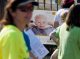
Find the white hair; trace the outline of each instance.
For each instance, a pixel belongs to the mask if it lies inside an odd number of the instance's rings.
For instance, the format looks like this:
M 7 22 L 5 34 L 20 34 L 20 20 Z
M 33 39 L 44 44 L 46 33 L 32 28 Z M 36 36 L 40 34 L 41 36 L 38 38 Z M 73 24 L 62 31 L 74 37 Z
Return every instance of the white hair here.
M 44 19 L 43 20 L 47 23 L 49 22 L 47 16 L 42 14 L 37 14 L 36 16 L 35 14 L 34 21 L 35 22 L 36 17 L 40 17 Z

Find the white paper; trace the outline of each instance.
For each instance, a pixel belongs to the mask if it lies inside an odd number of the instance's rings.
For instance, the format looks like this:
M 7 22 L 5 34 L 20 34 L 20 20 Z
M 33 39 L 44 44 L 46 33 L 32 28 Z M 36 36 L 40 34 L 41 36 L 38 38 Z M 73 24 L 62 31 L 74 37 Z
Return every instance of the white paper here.
M 36 35 L 36 38 L 37 36 L 40 40 L 42 44 L 54 45 L 56 45 L 56 43 L 52 40 L 50 40 L 50 36 L 42 36 Z
M 40 39 L 36 37 L 34 33 L 33 34 L 32 30 L 29 30 L 24 32 L 29 36 L 31 48 L 34 55 L 38 57 L 38 59 L 41 59 L 45 57 L 49 52 L 40 41 Z

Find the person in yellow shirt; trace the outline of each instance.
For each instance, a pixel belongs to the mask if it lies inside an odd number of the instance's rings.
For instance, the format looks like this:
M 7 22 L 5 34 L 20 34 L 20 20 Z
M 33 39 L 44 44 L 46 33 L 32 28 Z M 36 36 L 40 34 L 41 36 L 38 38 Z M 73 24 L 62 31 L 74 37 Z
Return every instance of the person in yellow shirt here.
M 32 12 L 33 12 L 34 5 L 38 5 L 38 3 L 32 0 L 14 0 L 14 1 L 7 5 L 5 9 L 6 9 L 5 17 L 4 18 L 0 20 L 0 24 L 4 25 L 3 26 L 3 27 L 0 32 L 0 59 L 29 59 L 30 58 L 29 54 L 28 47 L 27 48 L 24 40 L 23 33 L 22 32 L 24 31 L 26 24 L 28 25 L 32 16 Z

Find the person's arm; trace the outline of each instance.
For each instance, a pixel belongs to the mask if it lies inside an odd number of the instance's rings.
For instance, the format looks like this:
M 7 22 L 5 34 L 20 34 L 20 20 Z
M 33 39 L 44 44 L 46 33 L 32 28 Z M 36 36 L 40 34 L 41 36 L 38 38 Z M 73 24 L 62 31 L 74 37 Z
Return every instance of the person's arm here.
M 58 47 L 52 54 L 50 58 L 51 59 L 58 59 Z
M 63 10 L 64 9 L 61 9 L 57 11 L 54 17 L 54 28 L 57 28 L 60 24 L 61 26 L 61 14 Z
M 55 37 L 55 33 L 52 33 L 50 37 L 50 39 L 52 39 L 58 46 L 59 44 L 59 39 Z
M 54 28 L 57 28 L 59 26 L 59 22 L 58 21 L 54 21 Z
M 34 59 L 38 59 L 38 57 L 37 57 L 30 51 L 29 53 L 31 58 Z
M 59 44 L 59 38 L 60 26 L 50 34 L 50 39 L 52 39 L 58 46 Z
M 59 26 L 59 22 L 57 21 L 49 21 L 48 24 L 49 25 L 53 27 L 53 28 L 57 28 Z

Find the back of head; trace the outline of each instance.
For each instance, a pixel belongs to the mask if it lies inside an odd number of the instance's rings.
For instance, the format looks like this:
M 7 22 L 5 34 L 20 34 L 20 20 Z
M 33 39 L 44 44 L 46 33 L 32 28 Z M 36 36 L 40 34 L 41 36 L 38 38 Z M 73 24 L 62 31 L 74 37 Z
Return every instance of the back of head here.
M 68 14 L 66 20 L 66 24 L 67 22 L 68 27 L 74 27 L 75 26 L 80 27 L 80 4 L 76 4 L 78 5 L 73 5 L 71 6 Z
M 74 0 L 62 0 L 61 3 L 61 7 L 64 8 L 70 8 L 71 5 L 74 4 Z

